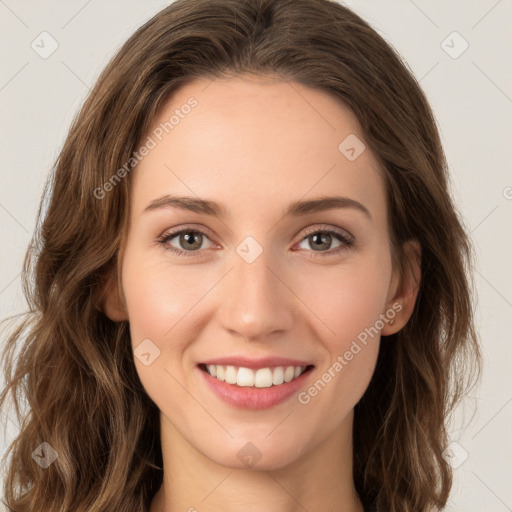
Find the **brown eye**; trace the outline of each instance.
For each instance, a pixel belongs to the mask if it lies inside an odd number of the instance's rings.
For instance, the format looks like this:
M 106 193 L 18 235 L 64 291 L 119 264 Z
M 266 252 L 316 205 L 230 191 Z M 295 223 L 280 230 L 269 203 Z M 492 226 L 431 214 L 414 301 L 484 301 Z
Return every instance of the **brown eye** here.
M 177 236 L 178 237 L 180 248 L 190 249 L 193 250 L 201 248 L 203 240 L 203 235 L 197 232 L 189 231 L 183 232 Z
M 203 243 L 207 240 L 209 240 L 207 235 L 201 231 L 189 228 L 187 229 L 183 229 L 179 231 L 167 234 L 160 238 L 160 243 L 164 245 L 165 249 L 182 255 L 193 255 L 188 253 L 200 252 L 200 249 L 212 246 L 203 247 Z
M 326 250 L 330 249 L 333 239 L 332 235 L 325 233 L 319 233 L 308 236 L 307 239 L 311 247 L 315 250 L 321 250 L 325 249 Z
M 335 254 L 353 245 L 353 240 L 349 236 L 337 231 L 317 229 L 306 236 L 299 244 L 299 248 L 308 250 L 308 249 L 318 253 L 326 253 L 325 255 Z M 304 244 L 306 242 L 309 247 L 301 247 L 300 244 Z M 336 245 L 331 245 L 336 242 Z

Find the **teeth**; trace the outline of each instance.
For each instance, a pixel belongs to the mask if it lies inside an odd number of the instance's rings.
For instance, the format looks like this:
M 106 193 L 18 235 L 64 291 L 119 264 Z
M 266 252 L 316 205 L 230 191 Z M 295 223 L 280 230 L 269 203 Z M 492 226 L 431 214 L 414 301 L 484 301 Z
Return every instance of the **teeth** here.
M 279 385 L 283 383 L 284 381 L 284 371 L 283 367 L 277 367 L 275 368 L 274 368 L 272 381 L 273 385 Z
M 238 386 L 250 387 L 254 386 L 255 378 L 255 372 L 247 368 L 241 367 L 238 371 L 236 382 Z
M 237 380 L 237 373 L 238 373 L 234 366 L 227 366 L 225 371 L 224 378 L 225 382 L 229 383 L 230 384 L 236 384 Z
M 222 381 L 242 387 L 250 387 L 265 388 L 289 382 L 299 377 L 305 370 L 305 366 L 300 367 L 288 366 L 289 367 L 262 368 L 255 371 L 251 369 L 243 367 L 212 365 L 207 365 L 207 370 L 210 375 Z
M 290 367 L 292 366 L 288 367 L 287 367 L 284 373 L 284 381 L 286 382 L 290 382 L 294 377 L 294 367 Z
M 255 387 L 262 388 L 272 387 L 273 373 L 270 368 L 263 368 L 257 370 L 255 374 Z

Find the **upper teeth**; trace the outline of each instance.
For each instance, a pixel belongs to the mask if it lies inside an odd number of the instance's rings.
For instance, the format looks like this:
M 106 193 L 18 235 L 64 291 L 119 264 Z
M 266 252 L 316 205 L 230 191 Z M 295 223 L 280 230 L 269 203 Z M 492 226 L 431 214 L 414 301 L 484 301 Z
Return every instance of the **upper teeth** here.
M 207 365 L 208 374 L 222 381 L 244 387 L 256 387 L 263 388 L 283 384 L 283 382 L 289 382 L 303 373 L 306 367 L 302 366 L 295 367 L 291 366 L 286 367 L 262 368 L 255 371 L 249 368 L 243 367 L 212 365 Z

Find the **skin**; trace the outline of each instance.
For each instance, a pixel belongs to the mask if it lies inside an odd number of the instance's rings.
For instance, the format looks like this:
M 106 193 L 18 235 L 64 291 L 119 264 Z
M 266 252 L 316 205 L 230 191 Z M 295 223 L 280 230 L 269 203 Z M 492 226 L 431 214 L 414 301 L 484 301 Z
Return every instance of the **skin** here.
M 122 257 L 121 291 L 111 286 L 104 309 L 112 320 L 129 320 L 133 348 L 149 338 L 161 354 L 147 367 L 136 358 L 136 369 L 148 394 L 160 409 L 164 482 L 151 504 L 151 512 L 191 511 L 258 512 L 332 511 L 361 512 L 363 508 L 354 488 L 352 473 L 352 436 L 353 410 L 372 378 L 381 339 L 377 334 L 308 404 L 302 405 L 295 396 L 269 409 L 253 411 L 233 407 L 218 399 L 204 383 L 196 364 L 211 358 L 232 355 L 293 357 L 316 365 L 302 390 L 306 390 L 349 349 L 353 340 L 395 304 L 402 306 L 390 325 L 386 322 L 380 334 L 389 335 L 401 329 L 410 317 L 416 296 L 413 280 L 392 270 L 385 187 L 378 162 L 368 146 L 355 161 L 349 161 L 337 147 L 351 133 L 364 142 L 363 133 L 354 115 L 333 96 L 298 84 L 259 77 L 241 76 L 212 81 L 198 80 L 175 92 L 154 121 L 154 127 L 165 121 L 192 96 L 199 102 L 141 162 L 132 174 L 131 223 Z M 223 219 L 170 207 L 143 212 L 148 203 L 166 194 L 186 195 L 215 201 L 227 207 L 229 216 Z M 365 205 L 371 216 L 349 207 L 285 218 L 282 213 L 291 202 L 333 195 L 348 197 Z M 199 249 L 188 249 L 198 257 L 180 256 L 165 250 L 158 237 L 183 226 L 206 231 Z M 353 236 L 354 244 L 351 248 L 333 238 L 318 251 L 305 228 L 339 229 Z M 253 262 L 248 264 L 235 250 L 247 236 L 252 236 L 264 252 Z M 250 469 L 236 455 L 250 441 L 262 456 Z M 188 250 L 178 234 L 167 246 Z

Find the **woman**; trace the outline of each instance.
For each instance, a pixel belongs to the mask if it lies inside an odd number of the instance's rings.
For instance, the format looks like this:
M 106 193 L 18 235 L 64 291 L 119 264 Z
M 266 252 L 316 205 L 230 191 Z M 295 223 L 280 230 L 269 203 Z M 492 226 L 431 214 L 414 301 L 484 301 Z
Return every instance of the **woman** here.
M 24 387 L 32 413 L 11 448 L 5 491 L 7 507 L 16 511 L 230 511 L 237 510 L 438 511 L 448 502 L 452 473 L 442 454 L 447 445 L 446 418 L 478 373 L 480 359 L 466 271 L 472 252 L 448 191 L 446 163 L 433 115 L 421 88 L 394 51 L 366 22 L 342 5 L 328 0 L 177 0 L 136 31 L 104 70 L 71 128 L 45 193 L 48 203 L 24 264 L 31 315 L 9 338 L 5 353 L 7 384 L 0 401 Z M 24 335 L 21 357 L 12 354 Z M 27 285 L 33 271 L 34 288 Z

